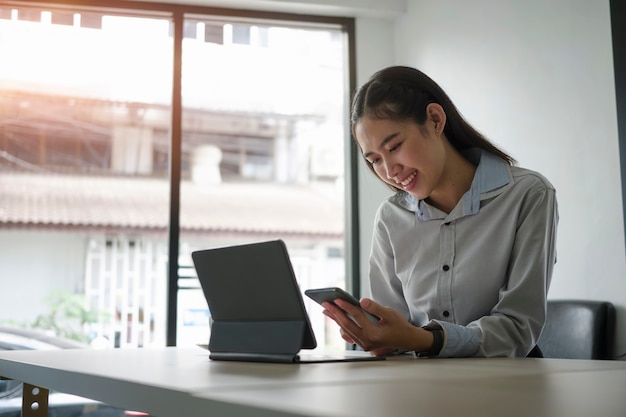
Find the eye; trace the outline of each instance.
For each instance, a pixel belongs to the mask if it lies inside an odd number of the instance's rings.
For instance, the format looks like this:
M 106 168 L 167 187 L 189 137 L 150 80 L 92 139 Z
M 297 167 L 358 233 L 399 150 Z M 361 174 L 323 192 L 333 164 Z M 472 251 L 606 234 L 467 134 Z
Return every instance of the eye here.
M 401 146 L 402 142 L 400 142 L 390 148 L 389 151 L 389 152 L 393 152 L 397 150 Z
M 380 158 L 375 158 L 371 160 L 372 161 L 368 160 L 367 161 L 371 166 L 376 165 L 380 160 Z

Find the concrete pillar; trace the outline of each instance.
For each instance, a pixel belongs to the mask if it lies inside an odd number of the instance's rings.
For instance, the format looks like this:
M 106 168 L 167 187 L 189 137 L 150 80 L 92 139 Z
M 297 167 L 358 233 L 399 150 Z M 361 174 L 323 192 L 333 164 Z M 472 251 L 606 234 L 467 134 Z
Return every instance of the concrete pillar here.
M 153 132 L 151 128 L 140 126 L 135 126 L 115 125 L 113 128 L 111 166 L 113 172 L 129 174 L 151 174 L 153 170 Z
M 221 178 L 220 165 L 222 158 L 222 151 L 217 146 L 211 145 L 203 145 L 195 148 L 192 155 L 191 168 L 191 178 L 193 183 L 200 184 L 217 184 L 221 183 Z

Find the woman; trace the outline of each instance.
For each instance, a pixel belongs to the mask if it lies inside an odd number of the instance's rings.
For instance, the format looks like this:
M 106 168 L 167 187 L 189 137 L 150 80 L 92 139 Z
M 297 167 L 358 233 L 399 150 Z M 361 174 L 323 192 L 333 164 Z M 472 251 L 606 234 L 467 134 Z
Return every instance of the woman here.
M 397 66 L 380 70 L 354 96 L 351 122 L 353 135 L 370 169 L 395 192 L 378 208 L 370 260 L 370 280 L 372 299 L 365 298 L 360 301 L 363 309 L 381 318 L 378 323 L 371 323 L 358 308 L 340 300 L 325 304 L 325 314 L 337 322 L 345 339 L 378 356 L 398 352 L 414 352 L 421 355 L 447 357 L 526 356 L 535 347 L 545 320 L 547 294 L 555 261 L 555 244 L 558 214 L 554 187 L 541 174 L 515 166 L 513 158 L 497 148 L 465 121 L 447 95 L 432 79 L 416 69 Z M 345 313 L 357 319 L 355 323 Z

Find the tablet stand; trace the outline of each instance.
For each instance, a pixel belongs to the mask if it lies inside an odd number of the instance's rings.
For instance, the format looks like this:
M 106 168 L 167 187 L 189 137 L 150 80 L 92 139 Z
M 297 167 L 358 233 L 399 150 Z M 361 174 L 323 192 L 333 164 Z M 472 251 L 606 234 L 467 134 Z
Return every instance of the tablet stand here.
M 224 321 L 215 321 L 212 325 L 209 345 L 210 359 L 240 361 L 267 362 L 295 362 L 299 359 L 297 355 L 301 348 L 304 335 L 307 324 L 302 321 L 248 321 L 244 322 Z

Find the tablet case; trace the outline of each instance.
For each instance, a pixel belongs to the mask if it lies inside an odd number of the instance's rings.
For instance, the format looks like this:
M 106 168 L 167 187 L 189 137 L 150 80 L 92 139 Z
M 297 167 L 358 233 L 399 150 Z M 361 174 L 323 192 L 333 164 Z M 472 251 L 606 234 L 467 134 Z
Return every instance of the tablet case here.
M 213 319 L 208 347 L 211 359 L 226 360 L 273 362 L 298 362 L 298 352 L 302 349 L 314 349 L 317 345 L 288 254 L 286 246 L 282 240 L 268 241 L 196 251 L 192 253 L 193 262 Z

